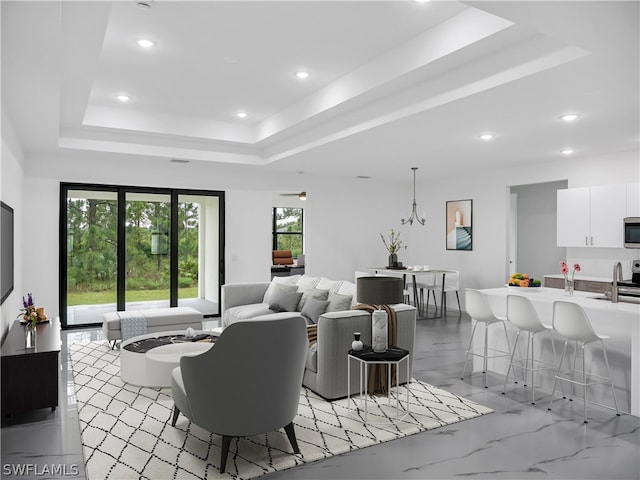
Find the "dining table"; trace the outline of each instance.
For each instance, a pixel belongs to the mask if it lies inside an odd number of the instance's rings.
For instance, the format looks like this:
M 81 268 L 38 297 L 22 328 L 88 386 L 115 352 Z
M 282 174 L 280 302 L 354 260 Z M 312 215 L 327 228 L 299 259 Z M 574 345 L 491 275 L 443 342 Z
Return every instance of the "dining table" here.
M 453 274 L 457 271 L 447 269 L 433 268 L 423 269 L 425 268 L 415 269 L 410 267 L 398 268 L 388 267 L 370 267 L 369 270 L 374 272 L 377 276 L 381 274 L 395 276 L 402 275 L 405 288 L 407 283 L 407 275 L 413 275 L 413 291 L 414 305 L 422 315 L 428 318 L 441 318 L 444 314 L 445 284 L 445 279 L 447 274 Z M 418 297 L 418 289 L 417 284 L 419 276 L 425 276 L 428 275 L 434 275 L 441 278 L 441 295 L 440 312 L 438 315 L 438 308 L 436 303 L 434 316 L 428 317 L 428 312 L 422 312 L 420 303 Z

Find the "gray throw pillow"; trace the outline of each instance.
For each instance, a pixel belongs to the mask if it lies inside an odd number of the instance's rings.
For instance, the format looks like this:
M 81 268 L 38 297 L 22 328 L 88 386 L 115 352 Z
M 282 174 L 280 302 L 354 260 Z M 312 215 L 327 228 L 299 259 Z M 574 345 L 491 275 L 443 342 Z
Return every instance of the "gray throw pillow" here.
M 327 300 L 329 292 L 328 290 L 313 288 L 306 290 L 297 290 L 303 293 L 300 303 L 298 306 L 298 310 L 302 310 L 306 302 L 309 298 L 313 297 L 317 298 L 321 300 Z
M 297 306 L 302 296 L 302 292 L 288 292 L 284 289 L 277 289 L 272 296 L 270 306 L 269 304 L 269 309 L 277 312 L 285 311 L 290 312 L 296 311 Z
M 316 297 L 312 297 L 307 299 L 301 312 L 301 314 L 315 324 L 318 322 L 319 316 L 323 314 L 327 309 L 329 302 Z
M 330 293 L 328 297 L 329 304 L 326 311 L 328 312 L 339 311 L 345 311 L 351 308 L 352 299 L 352 295 L 343 295 L 335 293 Z

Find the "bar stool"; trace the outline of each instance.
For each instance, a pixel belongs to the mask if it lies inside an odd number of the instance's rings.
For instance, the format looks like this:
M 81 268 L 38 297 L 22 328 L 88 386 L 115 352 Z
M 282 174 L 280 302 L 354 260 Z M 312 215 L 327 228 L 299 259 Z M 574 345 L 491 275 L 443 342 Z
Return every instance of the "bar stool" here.
M 526 380 L 528 372 L 530 372 L 531 378 L 532 399 L 531 404 L 535 406 L 535 394 L 534 373 L 543 370 L 557 370 L 555 343 L 551 341 L 554 362 L 548 362 L 544 360 L 535 358 L 534 341 L 536 334 L 546 332 L 552 333 L 552 326 L 543 324 L 540 319 L 531 301 L 526 297 L 519 295 L 507 295 L 507 320 L 518 329 L 508 369 L 503 388 L 502 394 L 505 394 L 507 382 L 512 368 L 514 369 L 514 379 L 515 377 L 515 369 L 520 367 L 524 372 L 524 386 L 527 386 Z M 524 358 L 514 359 L 518 345 L 519 336 L 523 332 L 527 332 L 527 352 Z M 532 363 L 529 367 L 529 359 Z
M 583 387 L 584 416 L 584 423 L 588 423 L 587 416 L 587 387 L 592 385 L 609 383 L 617 416 L 621 416 L 619 412 L 605 346 L 603 340 L 611 337 L 596 334 L 584 310 L 579 304 L 565 301 L 555 301 L 553 305 L 553 328 L 560 336 L 564 337 L 565 341 L 555 378 L 548 410 L 550 410 L 555 392 L 557 381 L 566 381 Z M 607 377 L 593 373 L 585 372 L 585 346 L 594 342 L 600 342 L 607 371 Z M 562 362 L 566 354 L 569 341 L 575 341 L 573 368 L 569 371 L 561 372 Z M 577 348 L 580 347 L 582 358 L 582 377 L 582 381 L 575 380 Z M 600 381 L 587 381 L 587 376 L 602 380 Z M 570 373 L 572 376 L 564 376 Z
M 478 356 L 483 358 L 483 369 L 485 388 L 487 388 L 486 380 L 487 362 L 488 358 L 511 357 L 511 351 L 510 343 L 505 324 L 506 318 L 496 316 L 492 310 L 485 295 L 478 290 L 472 289 L 466 289 L 465 299 L 466 311 L 471 317 L 473 325 L 470 342 L 466 354 L 461 379 L 463 380 L 468 360 L 470 356 Z M 499 323 L 502 323 L 507 343 L 508 351 L 488 347 L 488 327 Z M 483 323 L 485 328 L 484 337 L 484 345 L 479 349 L 472 349 L 473 341 L 476 329 L 479 323 Z M 494 352 L 494 355 L 489 355 L 489 351 Z M 482 353 L 476 351 L 481 349 Z

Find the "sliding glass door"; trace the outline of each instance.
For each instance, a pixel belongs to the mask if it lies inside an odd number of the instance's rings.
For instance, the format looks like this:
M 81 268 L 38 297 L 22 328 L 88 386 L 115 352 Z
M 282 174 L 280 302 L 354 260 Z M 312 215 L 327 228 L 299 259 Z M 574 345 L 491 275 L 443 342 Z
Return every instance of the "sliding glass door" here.
M 69 189 L 66 195 L 65 204 L 66 221 L 63 226 L 65 230 L 61 240 L 65 242 L 64 254 L 66 261 L 61 266 L 65 267 L 66 299 L 66 307 L 60 312 L 66 314 L 66 321 L 71 325 L 79 325 L 96 322 L 95 317 L 105 311 L 115 311 L 117 300 L 117 237 L 118 195 L 116 191 L 99 190 Z
M 125 310 L 136 310 L 152 306 L 161 307 L 170 307 L 171 221 L 171 194 L 136 192 L 125 192 L 125 297 Z
M 191 306 L 202 312 L 204 316 L 215 316 L 219 314 L 220 287 L 224 281 L 224 192 L 68 184 L 61 185 L 60 283 L 60 310 L 63 328 L 100 324 L 104 312 L 175 306 Z

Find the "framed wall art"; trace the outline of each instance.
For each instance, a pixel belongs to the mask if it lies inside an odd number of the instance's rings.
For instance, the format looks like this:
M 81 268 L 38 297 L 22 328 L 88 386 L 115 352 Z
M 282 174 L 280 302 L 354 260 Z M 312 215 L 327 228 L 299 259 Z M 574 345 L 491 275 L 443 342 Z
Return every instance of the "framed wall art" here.
M 472 199 L 467 200 L 447 201 L 446 204 L 446 250 L 472 250 L 472 238 L 473 234 L 472 225 Z

